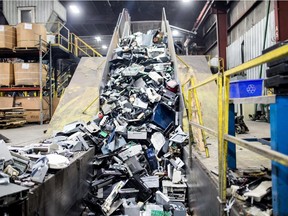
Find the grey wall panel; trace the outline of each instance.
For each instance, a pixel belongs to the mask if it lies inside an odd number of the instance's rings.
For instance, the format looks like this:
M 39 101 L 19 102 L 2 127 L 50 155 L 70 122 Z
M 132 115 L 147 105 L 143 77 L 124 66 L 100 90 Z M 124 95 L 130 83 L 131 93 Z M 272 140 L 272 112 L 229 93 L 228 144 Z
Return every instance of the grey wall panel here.
M 236 40 L 227 47 L 227 63 L 228 69 L 232 68 L 241 64 L 241 44 L 244 40 L 244 62 L 248 61 L 258 56 L 262 53 L 265 30 L 266 17 L 263 19 L 242 35 Z M 275 44 L 275 23 L 274 10 L 269 15 L 268 27 L 266 41 L 266 48 L 274 44 Z M 247 70 L 247 79 L 255 79 L 259 78 L 260 66 Z M 265 78 L 266 63 L 262 69 L 262 78 Z
M 16 25 L 18 22 L 18 8 L 21 7 L 35 7 L 35 22 L 38 23 L 46 23 L 48 20 L 53 10 L 57 13 L 57 14 L 62 20 L 66 21 L 66 10 L 63 5 L 56 0 L 51 1 L 45 0 L 46 1 L 32 0 L 12 0 L 14 1 L 7 0 L 3 0 L 3 12 L 7 20 L 10 25 Z
M 58 0 L 54 0 L 53 3 L 53 9 L 60 18 L 62 20 L 65 22 L 67 21 L 67 14 L 66 9 Z
M 211 60 L 213 57 L 217 57 L 217 59 L 219 55 L 218 54 L 218 48 L 217 43 L 215 46 L 206 53 L 204 54 L 207 55 L 211 56 Z
M 251 0 L 247 1 L 233 1 L 231 5 L 231 7 L 228 14 L 229 14 L 228 22 L 229 26 L 235 23 L 257 0 Z
M 205 34 L 208 30 L 209 29 L 210 29 L 212 25 L 216 22 L 217 16 L 216 18 L 216 14 L 212 14 L 208 16 L 207 21 L 206 19 L 203 25 L 202 32 L 202 34 Z
M 240 22 L 229 32 L 228 39 L 228 44 L 232 43 L 244 34 L 250 29 L 258 23 L 264 18 L 265 18 L 268 4 L 268 1 L 262 1 Z M 228 25 L 230 26 L 238 20 L 254 3 L 253 1 L 236 1 L 234 2 L 233 2 L 230 10 L 228 14 Z M 273 9 L 274 11 L 273 3 L 271 3 L 270 8 L 270 13 Z

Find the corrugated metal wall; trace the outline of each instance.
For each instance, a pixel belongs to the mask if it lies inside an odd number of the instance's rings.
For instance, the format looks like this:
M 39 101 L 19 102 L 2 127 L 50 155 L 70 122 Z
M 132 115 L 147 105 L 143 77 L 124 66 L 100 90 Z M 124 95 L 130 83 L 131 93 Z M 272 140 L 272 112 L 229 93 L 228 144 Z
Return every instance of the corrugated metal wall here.
M 264 18 L 255 25 L 243 35 L 227 47 L 227 65 L 228 69 L 232 68 L 241 64 L 241 44 L 244 40 L 244 62 L 248 61 L 260 55 L 262 51 L 265 31 L 266 18 Z M 275 44 L 275 23 L 274 10 L 269 15 L 268 28 L 266 40 L 266 48 L 271 46 L 271 45 Z M 259 78 L 260 66 L 247 70 L 247 79 L 255 79 Z M 266 66 L 264 63 L 262 71 L 262 77 L 265 78 L 266 72 L 265 74 Z
M 67 16 L 66 9 L 58 0 L 54 0 L 53 5 L 53 9 L 58 15 L 62 21 L 66 22 L 67 20 Z
M 35 22 L 40 23 L 46 23 L 48 20 L 53 10 L 57 13 L 60 18 L 65 20 L 66 22 L 66 9 L 56 0 L 51 1 L 46 0 L 42 1 L 38 0 L 3 0 L 3 12 L 7 20 L 10 25 L 16 25 L 18 22 L 18 7 L 35 7 Z

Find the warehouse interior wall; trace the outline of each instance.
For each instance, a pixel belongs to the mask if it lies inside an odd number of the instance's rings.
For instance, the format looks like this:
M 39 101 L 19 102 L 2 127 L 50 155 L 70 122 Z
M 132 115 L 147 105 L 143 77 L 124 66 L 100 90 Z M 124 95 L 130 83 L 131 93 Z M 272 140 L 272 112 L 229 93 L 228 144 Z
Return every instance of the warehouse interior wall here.
M 268 28 L 265 36 L 266 15 L 269 1 L 262 1 L 252 0 L 250 1 L 229 1 L 227 9 L 227 49 L 226 62 L 227 70 L 237 66 L 258 56 L 262 53 L 264 42 L 264 37 L 266 36 L 265 46 L 266 48 L 276 43 L 275 28 L 275 16 L 274 5 L 272 2 L 269 7 Z M 203 54 L 211 56 L 211 58 L 219 56 L 219 53 L 217 44 L 217 26 L 215 10 L 211 8 L 199 29 L 198 33 L 201 37 L 203 45 L 205 48 Z M 266 65 L 253 68 L 243 72 L 242 74 L 232 78 L 232 80 L 243 79 L 259 79 L 261 69 L 262 71 L 262 78 L 265 78 L 265 73 L 263 73 L 266 69 Z M 253 104 L 246 104 L 243 108 L 245 118 L 248 119 L 249 114 L 253 114 L 255 109 Z M 240 108 L 236 106 L 236 113 Z M 250 74 L 247 77 L 246 74 Z
M 258 56 L 261 55 L 263 48 L 265 35 L 266 34 L 265 48 L 269 47 L 276 43 L 275 32 L 275 27 L 274 4 L 270 4 L 268 21 L 267 32 L 265 33 L 266 15 L 268 7 L 268 1 L 263 1 L 256 5 L 254 9 L 240 22 L 229 32 L 228 36 L 227 59 L 227 68 L 230 69 L 237 66 Z M 240 18 L 240 14 L 244 14 L 246 9 L 247 10 L 255 4 L 255 2 L 245 1 L 238 1 L 240 2 L 235 2 L 228 14 L 229 14 L 229 18 L 228 22 L 232 25 L 236 20 Z M 254 79 L 265 78 L 265 74 L 264 72 L 267 68 L 265 63 L 262 67 L 258 66 L 243 72 L 242 74 L 232 78 L 232 80 L 247 79 Z M 243 112 L 245 119 L 249 119 L 249 114 L 253 114 L 255 109 L 254 104 L 244 104 L 243 107 Z M 236 112 L 238 112 L 239 108 L 240 107 L 236 108 Z M 262 69 L 262 74 L 260 78 L 260 72 Z M 245 57 L 242 60 L 241 56 Z
M 18 24 L 18 10 L 22 7 L 29 7 L 34 8 L 34 12 L 35 20 L 36 23 L 47 23 L 50 17 L 53 12 L 57 14 L 57 15 L 62 21 L 66 22 L 67 18 L 67 14 L 66 9 L 58 0 L 53 1 L 49 1 L 27 0 L 14 0 L 12 1 L 8 0 L 4 0 L 0 2 L 4 3 L 3 4 L 3 13 L 7 20 L 9 24 L 10 25 L 14 25 Z

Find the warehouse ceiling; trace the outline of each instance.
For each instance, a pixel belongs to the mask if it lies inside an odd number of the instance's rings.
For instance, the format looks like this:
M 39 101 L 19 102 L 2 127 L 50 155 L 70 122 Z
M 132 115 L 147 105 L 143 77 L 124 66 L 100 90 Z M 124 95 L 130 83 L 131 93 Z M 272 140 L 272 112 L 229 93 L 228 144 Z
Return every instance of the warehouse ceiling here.
M 110 0 L 104 1 L 71 1 L 60 1 L 67 9 L 68 14 L 67 27 L 73 32 L 80 36 L 105 35 L 111 35 L 115 27 L 119 15 L 124 8 L 127 8 L 131 17 L 132 21 L 155 20 L 161 20 L 162 12 L 162 8 L 164 7 L 166 11 L 166 15 L 171 25 L 186 29 L 191 30 L 198 16 L 206 1 L 185 0 L 171 1 L 120 1 L 122 0 L 114 1 Z M 76 6 L 80 13 L 73 13 L 70 7 L 72 5 Z

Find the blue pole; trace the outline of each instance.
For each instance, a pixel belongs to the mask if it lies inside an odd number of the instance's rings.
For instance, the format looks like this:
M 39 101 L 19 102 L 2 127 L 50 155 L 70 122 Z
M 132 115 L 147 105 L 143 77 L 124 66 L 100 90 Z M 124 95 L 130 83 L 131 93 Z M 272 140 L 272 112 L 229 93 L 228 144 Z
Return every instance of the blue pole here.
M 234 143 L 228 142 L 228 168 L 232 170 L 236 170 L 236 147 Z M 232 103 L 230 104 L 229 105 L 229 115 L 228 130 L 228 134 L 231 135 L 235 136 L 235 115 L 234 104 Z
M 288 117 L 287 113 L 288 109 L 288 96 L 276 96 L 276 103 L 270 105 L 270 113 L 271 119 L 270 123 L 271 137 L 271 148 L 276 151 L 288 155 L 288 141 L 287 137 L 288 133 Z M 288 214 L 288 167 L 282 165 L 278 163 L 273 161 L 272 164 L 272 195 L 273 215 L 276 216 L 287 216 Z

